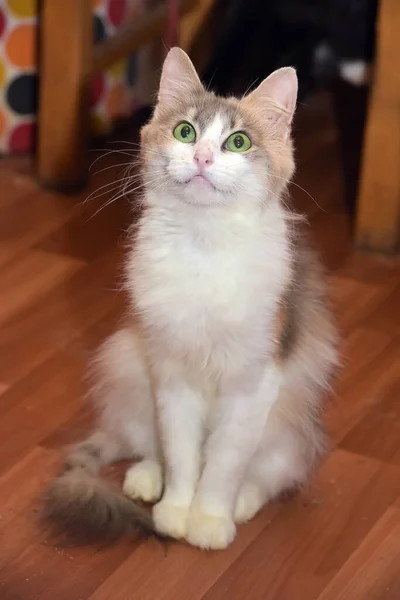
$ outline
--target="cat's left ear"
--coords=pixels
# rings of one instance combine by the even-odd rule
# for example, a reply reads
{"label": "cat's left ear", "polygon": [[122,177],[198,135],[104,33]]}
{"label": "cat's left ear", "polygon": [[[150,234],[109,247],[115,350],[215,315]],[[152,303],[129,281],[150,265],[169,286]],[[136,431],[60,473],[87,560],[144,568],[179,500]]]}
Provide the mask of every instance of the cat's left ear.
{"label": "cat's left ear", "polygon": [[275,120],[278,124],[282,125],[284,129],[288,130],[293,119],[296,106],[298,87],[298,82],[295,69],[291,67],[284,67],[275,71],[270,75],[252,92],[244,99],[243,103],[251,107],[258,113],[262,110],[268,120]]}

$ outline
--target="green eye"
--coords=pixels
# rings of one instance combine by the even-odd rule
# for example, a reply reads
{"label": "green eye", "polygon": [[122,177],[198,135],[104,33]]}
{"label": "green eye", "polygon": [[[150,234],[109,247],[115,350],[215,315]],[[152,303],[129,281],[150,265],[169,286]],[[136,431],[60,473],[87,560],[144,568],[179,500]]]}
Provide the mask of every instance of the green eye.
{"label": "green eye", "polygon": [[228,150],[234,152],[244,152],[248,150],[251,146],[251,140],[245,133],[237,132],[232,134],[231,134],[225,143],[224,147]]}
{"label": "green eye", "polygon": [[178,140],[184,143],[190,143],[196,140],[196,133],[193,126],[187,122],[183,122],[176,126],[173,132],[174,137]]}

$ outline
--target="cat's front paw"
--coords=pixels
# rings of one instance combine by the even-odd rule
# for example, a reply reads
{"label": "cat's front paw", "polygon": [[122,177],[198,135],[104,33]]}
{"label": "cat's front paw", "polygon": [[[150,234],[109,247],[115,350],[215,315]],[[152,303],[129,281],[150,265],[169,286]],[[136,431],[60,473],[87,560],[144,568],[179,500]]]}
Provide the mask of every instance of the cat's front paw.
{"label": "cat's front paw", "polygon": [[153,507],[153,518],[156,530],[161,533],[177,539],[184,538],[187,532],[187,524],[189,512],[189,506],[173,504],[164,500],[162,500]]}
{"label": "cat's front paw", "polygon": [[155,461],[148,460],[144,460],[129,468],[126,473],[123,485],[123,490],[125,494],[133,499],[139,499],[145,502],[154,502],[160,499],[162,488],[162,472],[160,464]]}
{"label": "cat's front paw", "polygon": [[221,550],[227,548],[231,543],[235,537],[236,529],[234,522],[230,517],[210,514],[196,510],[192,510],[189,517],[186,539],[189,543],[200,548],[208,550]]}

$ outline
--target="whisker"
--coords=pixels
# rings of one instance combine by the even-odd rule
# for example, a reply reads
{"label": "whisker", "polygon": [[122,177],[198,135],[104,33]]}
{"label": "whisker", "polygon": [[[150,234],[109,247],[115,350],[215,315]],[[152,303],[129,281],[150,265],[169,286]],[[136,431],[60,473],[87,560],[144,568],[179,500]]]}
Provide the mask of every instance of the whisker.
{"label": "whisker", "polygon": [[217,72],[217,68],[216,68],[213,73],[208,84],[207,83],[206,90],[207,92],[210,91],[212,82]]}
{"label": "whisker", "polygon": [[[289,181],[285,180],[289,185],[293,185],[303,191],[315,204],[322,212],[327,213],[328,211],[322,207],[310,193],[304,188],[295,182],[293,181]],[[283,179],[285,178],[280,178]]]}
{"label": "whisker", "polygon": [[[125,150],[132,152],[140,152],[141,149],[155,154],[162,155],[162,151],[154,149],[147,145],[142,142],[120,141],[111,141],[108,143],[115,143],[128,144],[134,146],[136,146],[136,148],[126,148]],[[167,137],[169,140],[169,136],[164,133],[163,132],[164,137]]]}
{"label": "whisker", "polygon": [[[144,187],[147,184],[142,184],[134,188],[121,193],[116,195],[103,204],[100,208],[87,219],[87,221],[91,220],[93,218],[98,215],[101,211],[109,206],[121,198],[127,196],[128,194],[132,194],[136,191]],[[157,187],[153,188],[156,190],[161,188],[164,182],[162,180]]]}
{"label": "whisker", "polygon": [[[105,186],[100,187],[98,190],[94,190],[90,196],[84,200],[83,204],[91,200],[91,201],[96,200],[100,197],[118,190],[118,191],[122,190],[123,194],[126,187],[143,179],[143,177],[139,174],[131,176],[125,176],[118,180],[111,182]],[[151,185],[152,183],[160,181],[160,175],[164,175],[164,171],[152,173],[153,177],[146,179],[143,183],[143,185]],[[105,187],[109,188],[100,193],[95,194],[100,191]],[[111,188],[107,186],[114,185],[115,187]],[[116,184],[120,183],[120,185]]]}
{"label": "whisker", "polygon": [[106,152],[95,159],[92,163],[89,168],[89,172],[91,172],[92,169],[95,164],[100,160],[111,154],[119,153],[131,157],[132,155],[125,151],[121,150],[107,150]]}
{"label": "whisker", "polygon": [[91,199],[93,199],[93,195],[97,192],[105,188],[109,188],[111,186],[115,185],[120,182],[124,181],[126,178],[127,177],[123,177],[115,181],[110,182],[104,185],[90,193],[86,199],[82,202],[83,204],[87,202]]}
{"label": "whisker", "polygon": [[115,164],[107,166],[94,172],[93,175],[97,175],[102,172],[107,170],[115,168],[115,169],[120,168],[126,166],[132,166],[132,163],[131,162],[127,163],[121,163],[114,165]]}
{"label": "whisker", "polygon": [[108,154],[109,154],[121,152],[133,152],[136,150],[129,148],[112,149],[108,148],[93,148],[88,151],[90,152],[101,152],[106,153],[101,156],[104,156]]}
{"label": "whisker", "polygon": [[[103,185],[92,192],[91,192],[83,202],[84,203],[93,198],[94,194],[99,191],[105,188],[109,187],[125,180],[127,176],[125,175],[119,179],[115,180],[112,181]],[[152,171],[152,174],[159,174],[164,173],[164,170],[161,169]],[[135,178],[133,177],[141,177],[144,175],[141,173],[137,173],[129,177]],[[128,163],[130,168],[130,163]]]}
{"label": "whisker", "polygon": [[244,100],[249,91],[253,86],[253,85],[257,83],[259,79],[259,77],[256,78],[256,79],[247,86],[242,96],[239,101],[239,104]]}

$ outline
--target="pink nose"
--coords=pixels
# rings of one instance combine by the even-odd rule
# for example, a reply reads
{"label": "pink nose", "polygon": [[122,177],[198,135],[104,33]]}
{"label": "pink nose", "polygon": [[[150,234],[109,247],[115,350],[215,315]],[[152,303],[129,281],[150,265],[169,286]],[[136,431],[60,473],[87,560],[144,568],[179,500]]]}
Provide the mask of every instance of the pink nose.
{"label": "pink nose", "polygon": [[201,149],[203,150],[197,150],[194,157],[195,162],[197,163],[200,169],[200,170],[204,170],[206,166],[212,165],[213,161],[213,154],[211,150],[205,149]]}

